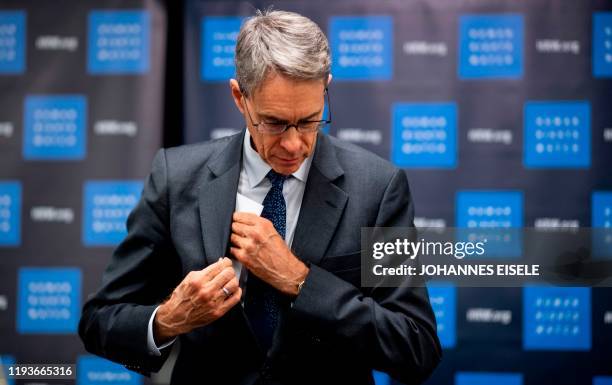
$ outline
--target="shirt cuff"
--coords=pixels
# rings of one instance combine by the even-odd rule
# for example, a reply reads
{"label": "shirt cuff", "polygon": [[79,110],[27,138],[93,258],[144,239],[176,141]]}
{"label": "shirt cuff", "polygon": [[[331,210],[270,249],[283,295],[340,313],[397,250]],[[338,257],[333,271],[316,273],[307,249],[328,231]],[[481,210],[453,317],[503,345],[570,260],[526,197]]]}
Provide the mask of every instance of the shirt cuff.
{"label": "shirt cuff", "polygon": [[160,350],[165,348],[171,345],[176,341],[176,337],[164,344],[158,347],[154,340],[153,329],[153,322],[156,314],[159,308],[158,305],[153,312],[148,323],[147,340],[148,350],[151,355],[157,356],[161,356],[161,352]]}

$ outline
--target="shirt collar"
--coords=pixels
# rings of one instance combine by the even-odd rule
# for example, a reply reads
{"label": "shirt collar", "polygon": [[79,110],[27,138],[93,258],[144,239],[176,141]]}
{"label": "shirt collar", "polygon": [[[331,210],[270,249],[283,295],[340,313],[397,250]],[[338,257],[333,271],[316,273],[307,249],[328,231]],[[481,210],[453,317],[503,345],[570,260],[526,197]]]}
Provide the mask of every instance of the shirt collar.
{"label": "shirt collar", "polygon": [[[251,138],[249,130],[247,128],[244,136],[243,149],[244,168],[249,182],[250,188],[254,188],[262,182],[271,169],[271,166],[267,164],[253,148],[251,145]],[[312,153],[302,163],[298,169],[291,176],[304,183],[306,182],[312,161]]]}

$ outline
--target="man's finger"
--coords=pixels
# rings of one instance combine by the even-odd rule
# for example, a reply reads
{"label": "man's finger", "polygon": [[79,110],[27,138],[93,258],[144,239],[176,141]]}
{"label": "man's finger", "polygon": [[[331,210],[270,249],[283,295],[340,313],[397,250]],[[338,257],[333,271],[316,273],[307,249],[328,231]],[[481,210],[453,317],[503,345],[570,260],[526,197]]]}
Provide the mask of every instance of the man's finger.
{"label": "man's finger", "polygon": [[232,232],[237,235],[242,237],[246,237],[250,234],[251,226],[243,223],[237,222],[233,222],[232,225]]}
{"label": "man's finger", "polygon": [[235,247],[230,247],[230,252],[236,259],[237,260],[243,264],[246,264],[247,260],[246,255],[245,255],[243,250]]}
{"label": "man's finger", "polygon": [[240,301],[242,294],[242,290],[239,286],[235,291],[233,291],[231,295],[226,298],[221,305],[221,308],[224,313],[226,312],[234,306]]}
{"label": "man's finger", "polygon": [[232,233],[230,237],[230,240],[232,244],[238,248],[242,248],[246,245],[244,245],[246,238],[244,238],[234,233]]}
{"label": "man's finger", "polygon": [[[225,286],[223,286],[222,291],[229,293],[228,297],[238,289],[239,285],[239,283],[237,277],[233,277]],[[224,287],[225,290],[223,290]]]}
{"label": "man's finger", "polygon": [[231,259],[223,257],[221,259],[214,263],[208,266],[204,269],[202,271],[205,280],[208,281],[212,279],[217,275],[225,268],[231,265]]}
{"label": "man's finger", "polygon": [[233,217],[233,221],[249,225],[254,225],[259,217],[259,216],[255,214],[246,212],[234,212]]}
{"label": "man's finger", "polygon": [[211,286],[212,290],[219,290],[227,284],[231,279],[235,277],[235,270],[230,266],[226,267],[209,282]]}

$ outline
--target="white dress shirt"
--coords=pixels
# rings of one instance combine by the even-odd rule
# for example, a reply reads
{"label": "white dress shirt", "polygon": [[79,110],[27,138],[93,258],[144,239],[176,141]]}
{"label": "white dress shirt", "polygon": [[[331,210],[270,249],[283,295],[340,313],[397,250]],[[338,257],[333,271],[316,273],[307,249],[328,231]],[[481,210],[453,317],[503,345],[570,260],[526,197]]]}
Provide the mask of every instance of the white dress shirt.
{"label": "white dress shirt", "polygon": [[[260,204],[262,204],[271,186],[271,182],[265,177],[272,168],[259,155],[251,145],[251,137],[247,128],[244,138],[243,147],[243,160],[240,173],[237,193],[242,195]],[[286,231],[285,242],[291,247],[296,228],[308,175],[312,161],[312,153],[291,176],[285,180],[283,187],[283,194],[286,204]],[[176,339],[176,338],[158,347],[154,341],[153,332],[153,321],[159,307],[157,307],[149,320],[148,327],[147,343],[150,354],[160,356],[161,354],[160,350],[171,345]]]}

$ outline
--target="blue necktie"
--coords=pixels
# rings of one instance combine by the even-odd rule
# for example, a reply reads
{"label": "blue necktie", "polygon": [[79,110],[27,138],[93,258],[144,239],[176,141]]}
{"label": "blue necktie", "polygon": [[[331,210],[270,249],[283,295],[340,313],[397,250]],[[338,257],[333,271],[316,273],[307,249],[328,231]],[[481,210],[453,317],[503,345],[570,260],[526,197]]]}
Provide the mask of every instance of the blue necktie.
{"label": "blue necktie", "polygon": [[[266,352],[271,347],[274,331],[278,322],[279,312],[283,299],[278,291],[258,278],[253,274],[249,274],[247,282],[247,290],[245,302],[245,311],[258,340]],[[266,175],[272,185],[263,202],[263,208],[261,216],[271,221],[279,234],[284,240],[286,231],[286,204],[282,192],[283,188],[283,184],[287,177],[272,170]]]}

